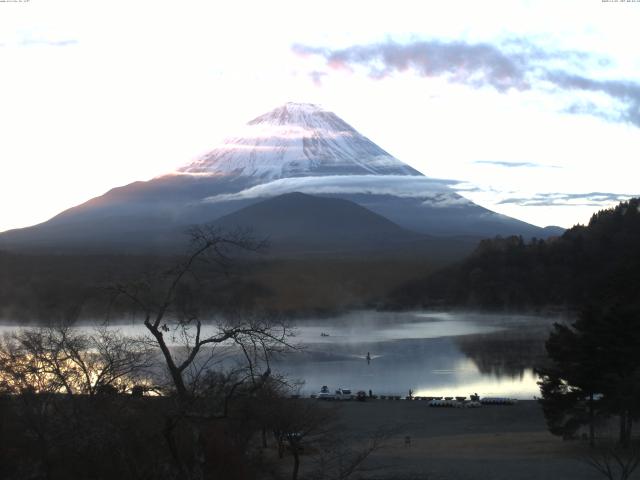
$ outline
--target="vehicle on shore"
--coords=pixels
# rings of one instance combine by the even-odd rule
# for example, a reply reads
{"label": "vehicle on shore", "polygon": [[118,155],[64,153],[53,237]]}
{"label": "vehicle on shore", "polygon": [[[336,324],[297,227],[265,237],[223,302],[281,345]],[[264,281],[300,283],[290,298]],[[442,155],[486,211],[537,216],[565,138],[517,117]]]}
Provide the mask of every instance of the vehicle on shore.
{"label": "vehicle on shore", "polygon": [[317,399],[322,400],[333,400],[335,399],[335,395],[330,392],[328,387],[323,385],[320,391],[317,395]]}
{"label": "vehicle on shore", "polygon": [[351,389],[341,388],[340,388],[335,391],[335,399],[338,400],[351,400],[353,399],[353,395]]}

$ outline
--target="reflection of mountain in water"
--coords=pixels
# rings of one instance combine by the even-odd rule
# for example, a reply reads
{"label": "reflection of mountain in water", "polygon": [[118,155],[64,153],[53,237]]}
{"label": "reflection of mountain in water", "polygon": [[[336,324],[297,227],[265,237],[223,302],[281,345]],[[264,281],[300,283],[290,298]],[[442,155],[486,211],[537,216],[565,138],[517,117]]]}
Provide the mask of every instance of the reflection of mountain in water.
{"label": "reflection of mountain in water", "polygon": [[494,333],[471,335],[455,338],[456,343],[462,352],[475,363],[481,373],[498,377],[509,377],[522,379],[525,372],[540,364],[546,358],[545,345],[547,330],[534,330],[528,329],[524,331],[507,330]]}

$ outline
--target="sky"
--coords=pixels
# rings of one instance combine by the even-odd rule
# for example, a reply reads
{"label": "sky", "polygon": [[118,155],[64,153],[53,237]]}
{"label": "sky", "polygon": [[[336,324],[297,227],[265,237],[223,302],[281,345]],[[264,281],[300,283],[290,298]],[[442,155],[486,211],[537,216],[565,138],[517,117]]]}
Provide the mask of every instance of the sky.
{"label": "sky", "polygon": [[245,122],[288,101],[320,103],[389,152],[430,177],[453,180],[460,194],[485,207],[541,226],[586,223],[593,212],[640,193],[638,157],[640,150],[640,95],[639,2],[591,0],[528,0],[432,2],[416,1],[208,1],[0,0],[0,231],[38,223],[115,187],[169,173],[204,154]]}

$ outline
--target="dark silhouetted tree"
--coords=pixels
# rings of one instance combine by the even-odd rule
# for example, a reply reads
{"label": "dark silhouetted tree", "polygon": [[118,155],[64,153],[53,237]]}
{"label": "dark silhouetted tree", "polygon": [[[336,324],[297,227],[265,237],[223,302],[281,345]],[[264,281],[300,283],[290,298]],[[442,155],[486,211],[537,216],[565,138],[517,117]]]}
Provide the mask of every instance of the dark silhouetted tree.
{"label": "dark silhouetted tree", "polygon": [[640,316],[637,309],[627,305],[610,306],[593,306],[584,309],[579,318],[572,326],[556,324],[546,344],[550,364],[538,371],[542,378],[539,383],[542,395],[541,403],[551,432],[566,437],[571,436],[583,425],[590,424],[590,439],[593,444],[594,434],[593,426],[596,416],[606,414],[620,416],[620,428],[619,443],[625,447],[630,443],[632,422],[640,413]]}

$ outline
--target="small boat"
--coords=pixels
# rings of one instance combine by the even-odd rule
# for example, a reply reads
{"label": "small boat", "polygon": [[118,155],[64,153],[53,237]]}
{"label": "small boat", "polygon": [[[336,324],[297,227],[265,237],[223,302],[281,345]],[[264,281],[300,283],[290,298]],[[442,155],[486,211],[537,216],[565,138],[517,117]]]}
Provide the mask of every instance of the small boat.
{"label": "small boat", "polygon": [[327,334],[329,333],[321,332],[321,336],[324,337],[328,337],[331,335]]}
{"label": "small boat", "polygon": [[322,386],[319,393],[314,397],[320,400],[334,400],[335,396],[334,395],[330,393],[328,386]]}

